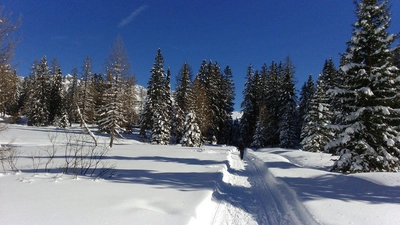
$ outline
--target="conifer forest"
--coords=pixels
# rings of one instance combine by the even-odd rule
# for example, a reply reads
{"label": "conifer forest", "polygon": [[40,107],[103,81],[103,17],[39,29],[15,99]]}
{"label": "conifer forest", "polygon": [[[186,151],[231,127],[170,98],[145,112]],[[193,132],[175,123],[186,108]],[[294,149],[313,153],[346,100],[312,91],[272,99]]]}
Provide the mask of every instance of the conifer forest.
{"label": "conifer forest", "polygon": [[[165,65],[161,49],[155,49],[154,63],[149,72],[147,87],[142,87],[136,84],[134,72],[131,68],[122,36],[116,37],[102,71],[92,71],[92,57],[82,58],[82,64],[72,68],[64,68],[54,59],[43,57],[33,62],[29,76],[23,77],[17,73],[12,59],[15,47],[21,39],[13,34],[22,24],[23,17],[15,19],[1,7],[0,15],[0,116],[10,115],[9,123],[26,123],[31,126],[56,126],[66,130],[74,122],[88,130],[109,135],[111,148],[115,140],[135,131],[139,132],[141,140],[156,145],[178,144],[189,147],[198,147],[205,144],[238,146],[242,141],[246,147],[257,149],[266,147],[301,148],[305,151],[330,153],[339,156],[331,170],[343,173],[376,172],[397,172],[400,166],[400,47],[394,44],[399,35],[387,32],[391,22],[389,1],[360,0],[355,2],[355,20],[349,32],[353,36],[348,40],[346,49],[337,49],[342,52],[339,66],[330,58],[326,59],[317,78],[309,77],[300,90],[296,90],[296,64],[289,56],[285,59],[264,64],[261,68],[255,68],[250,63],[245,74],[237,74],[228,66],[218,64],[217,59],[205,60],[194,66],[183,61],[180,71],[172,71]],[[243,95],[240,118],[233,118],[235,95]],[[246,77],[246,83],[238,84],[233,81],[234,76]],[[234,88],[239,85],[244,85],[244,93],[236,93]],[[171,82],[176,83],[175,91],[171,89]]]}

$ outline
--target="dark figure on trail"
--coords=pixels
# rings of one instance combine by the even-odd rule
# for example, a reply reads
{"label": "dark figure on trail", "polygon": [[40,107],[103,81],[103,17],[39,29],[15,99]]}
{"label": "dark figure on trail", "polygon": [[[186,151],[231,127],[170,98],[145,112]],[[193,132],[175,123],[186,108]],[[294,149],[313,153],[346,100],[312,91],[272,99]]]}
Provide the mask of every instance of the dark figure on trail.
{"label": "dark figure on trail", "polygon": [[238,151],[239,149],[240,153],[240,157],[242,161],[243,159],[245,146],[243,142],[242,141],[239,145]]}

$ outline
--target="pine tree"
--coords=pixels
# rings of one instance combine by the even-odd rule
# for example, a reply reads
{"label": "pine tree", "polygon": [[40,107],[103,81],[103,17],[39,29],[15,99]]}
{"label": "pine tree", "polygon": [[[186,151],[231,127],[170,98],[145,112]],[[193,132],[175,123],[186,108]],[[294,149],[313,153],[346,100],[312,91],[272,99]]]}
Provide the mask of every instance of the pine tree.
{"label": "pine tree", "polygon": [[397,66],[395,67],[400,68],[400,45],[397,46],[397,47],[392,50],[393,58],[393,62],[394,66]]}
{"label": "pine tree", "polygon": [[320,76],[317,84],[316,91],[311,99],[302,129],[302,135],[301,133],[302,140],[301,144],[304,150],[313,152],[317,152],[324,151],[324,148],[331,139],[333,135],[328,128],[328,126],[331,122],[332,112],[330,106],[327,102],[326,91],[325,93],[324,86],[322,76]]}
{"label": "pine tree", "polygon": [[50,82],[49,75],[50,71],[47,63],[47,59],[44,55],[40,62],[35,62],[32,68],[31,77],[30,79],[31,83],[29,86],[31,89],[27,97],[27,103],[25,108],[25,112],[27,115],[30,124],[37,126],[43,126],[49,124],[49,106],[50,86]]}
{"label": "pine tree", "polygon": [[240,127],[241,141],[248,147],[253,141],[253,137],[257,120],[258,115],[259,113],[257,109],[258,108],[257,103],[257,99],[255,86],[256,80],[252,65],[250,65],[247,70],[245,88],[243,91],[243,101],[241,105],[243,115],[242,115],[240,123]]}
{"label": "pine tree", "polygon": [[266,92],[264,99],[266,110],[267,115],[266,122],[266,127],[268,127],[265,136],[265,146],[276,146],[280,143],[279,139],[280,135],[279,128],[279,124],[281,119],[283,104],[281,97],[282,97],[282,86],[283,86],[282,82],[283,66],[281,62],[278,66],[275,62],[272,62],[269,68],[269,74],[266,80],[265,88]]}
{"label": "pine tree", "polygon": [[265,106],[262,106],[260,111],[258,119],[256,125],[255,132],[253,137],[253,141],[250,145],[258,149],[266,146],[266,136],[265,136],[267,128],[265,125],[266,123],[267,114]]}
{"label": "pine tree", "polygon": [[211,118],[211,111],[210,106],[205,87],[204,86],[200,80],[200,75],[198,74],[195,78],[193,84],[194,106],[194,112],[196,116],[196,120],[199,126],[202,135],[202,139],[206,137],[205,136],[204,134],[208,131],[211,124],[212,119]]}
{"label": "pine tree", "polygon": [[221,128],[223,124],[223,117],[222,106],[221,102],[223,101],[221,91],[222,93],[221,86],[221,72],[218,63],[213,64],[211,60],[208,64],[207,71],[207,81],[205,84],[206,91],[210,106],[212,116],[211,118],[212,120],[210,128],[208,131],[208,135],[209,139],[213,144],[217,144],[221,137]]}
{"label": "pine tree", "polygon": [[103,75],[101,74],[97,74],[95,73],[92,79],[92,81],[94,88],[94,121],[97,123],[99,132],[106,132],[106,130],[102,129],[101,124],[98,122],[103,118],[99,115],[103,114],[101,110],[104,108],[105,103],[105,99],[102,98],[106,90],[109,88],[107,83],[106,83]]}
{"label": "pine tree", "polygon": [[172,104],[170,84],[170,75],[171,77],[170,69],[168,68],[164,83],[162,87],[160,99],[160,106],[156,112],[156,120],[154,120],[154,126],[152,132],[152,144],[161,144],[165,145],[169,144],[171,137],[171,133],[172,111]]}
{"label": "pine tree", "polygon": [[56,123],[56,125],[63,116],[63,109],[64,103],[63,92],[62,75],[61,68],[56,59],[54,59],[52,63],[51,75],[50,84],[49,107],[49,122],[52,123]]}
{"label": "pine tree", "polygon": [[179,143],[182,137],[184,130],[185,117],[190,111],[194,109],[193,93],[192,86],[192,77],[190,67],[187,63],[184,63],[177,77],[177,84],[175,96],[174,112],[173,123],[173,134],[177,142]]}
{"label": "pine tree", "polygon": [[172,101],[170,87],[170,70],[165,74],[163,66],[164,60],[159,48],[151,71],[151,76],[148,83],[147,98],[144,109],[141,116],[141,130],[140,134],[143,139],[146,138],[146,130],[152,130],[151,143],[154,144],[160,144],[164,145],[168,144],[170,140],[171,126]]}
{"label": "pine tree", "polygon": [[338,76],[338,72],[333,62],[332,58],[329,58],[331,59],[325,61],[320,79],[322,79],[323,86],[322,88],[326,91],[335,87],[336,80]]}
{"label": "pine tree", "polygon": [[339,119],[339,133],[334,141],[330,142],[327,147],[327,151],[333,151],[339,154],[340,158],[333,166],[332,171],[348,172],[391,171],[398,171],[400,163],[399,159],[400,155],[399,130],[400,121],[399,108],[400,104],[399,99],[400,88],[399,69],[394,66],[391,53],[389,48],[397,36],[386,33],[391,21],[388,6],[388,1],[368,0],[357,2],[356,14],[357,20],[353,26],[353,36],[349,42],[344,62],[341,75],[346,77],[336,86],[336,100],[342,104],[342,113]]}
{"label": "pine tree", "polygon": [[189,112],[186,116],[184,127],[185,127],[184,132],[184,134],[181,141],[182,146],[193,147],[199,147],[202,145],[201,136],[201,132],[199,127],[195,120],[195,116],[194,112]]}
{"label": "pine tree", "polygon": [[233,75],[230,67],[226,65],[222,78],[222,84],[221,88],[222,92],[221,91],[222,97],[221,96],[222,102],[221,101],[222,118],[222,122],[220,142],[222,144],[231,144],[232,140],[232,129],[233,123],[232,114],[234,110],[235,90],[235,88],[233,80]]}
{"label": "pine tree", "polygon": [[[313,79],[311,75],[310,75],[308,79],[304,84],[302,87],[300,94],[299,105],[299,119],[298,123],[300,130],[301,131],[304,126],[306,122],[305,120],[308,112],[310,108],[310,103],[313,97],[315,91],[315,87]],[[299,137],[300,142],[302,141],[303,137],[301,134]]]}
{"label": "pine tree", "polygon": [[297,142],[297,138],[295,133],[296,125],[295,121],[296,111],[296,96],[294,84],[294,67],[289,58],[286,59],[284,71],[282,85],[282,90],[281,94],[280,101],[283,107],[281,109],[282,114],[280,119],[279,126],[279,131],[280,147],[285,148],[294,148]]}

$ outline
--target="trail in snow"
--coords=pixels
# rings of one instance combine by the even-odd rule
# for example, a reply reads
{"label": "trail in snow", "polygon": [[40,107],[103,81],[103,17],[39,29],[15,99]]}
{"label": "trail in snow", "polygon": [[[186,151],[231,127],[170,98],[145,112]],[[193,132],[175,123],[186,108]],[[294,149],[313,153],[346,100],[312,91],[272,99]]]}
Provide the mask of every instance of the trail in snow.
{"label": "trail in snow", "polygon": [[311,215],[297,199],[296,194],[284,183],[277,180],[268,170],[264,162],[259,159],[252,154],[247,152],[245,156],[245,160],[241,161],[237,153],[231,151],[228,156],[229,166],[223,170],[223,182],[218,183],[217,189],[214,193],[213,198],[218,204],[212,224],[232,224],[236,225],[243,224],[318,224]]}

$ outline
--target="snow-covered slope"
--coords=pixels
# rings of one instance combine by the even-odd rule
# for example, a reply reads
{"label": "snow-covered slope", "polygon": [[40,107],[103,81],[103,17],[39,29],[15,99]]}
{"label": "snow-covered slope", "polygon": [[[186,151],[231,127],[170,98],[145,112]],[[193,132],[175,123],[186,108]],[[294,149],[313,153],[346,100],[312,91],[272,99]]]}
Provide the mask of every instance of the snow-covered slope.
{"label": "snow-covered slope", "polygon": [[[236,148],[227,146],[205,146],[201,148],[186,148],[179,146],[162,146],[145,144],[137,141],[137,134],[117,142],[105,159],[110,165],[116,165],[112,176],[101,179],[83,176],[62,175],[60,166],[63,162],[64,146],[61,137],[65,135],[63,130],[52,128],[39,128],[16,125],[11,125],[7,131],[0,133],[0,144],[4,144],[14,137],[20,153],[17,165],[22,172],[15,173],[0,174],[0,224],[247,224],[400,224],[400,173],[380,173],[345,175],[327,172],[329,167],[333,164],[332,157],[326,154],[305,152],[298,150],[275,149],[247,150],[244,161],[240,160]],[[50,173],[42,173],[45,159],[32,156],[42,154],[50,144],[47,136],[58,132],[60,140],[58,151]],[[75,127],[68,132],[78,132],[79,128]],[[108,137],[99,137],[101,141]]]}

